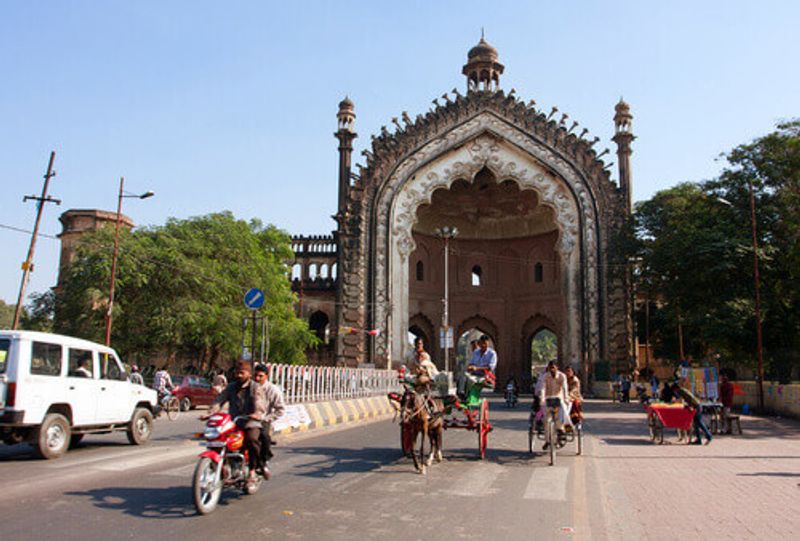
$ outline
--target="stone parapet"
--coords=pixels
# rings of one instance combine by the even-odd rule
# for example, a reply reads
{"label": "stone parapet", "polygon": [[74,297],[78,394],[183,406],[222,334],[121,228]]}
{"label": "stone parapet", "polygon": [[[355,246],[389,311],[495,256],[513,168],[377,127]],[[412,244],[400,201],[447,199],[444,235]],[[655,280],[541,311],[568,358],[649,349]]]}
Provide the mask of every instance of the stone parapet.
{"label": "stone parapet", "polygon": [[[796,383],[790,384],[764,383],[764,398],[765,408],[772,413],[787,417],[800,418],[800,384]],[[740,407],[746,404],[753,408],[758,406],[758,387],[755,381],[739,381],[734,383],[739,386],[744,394],[734,394],[734,405]]]}

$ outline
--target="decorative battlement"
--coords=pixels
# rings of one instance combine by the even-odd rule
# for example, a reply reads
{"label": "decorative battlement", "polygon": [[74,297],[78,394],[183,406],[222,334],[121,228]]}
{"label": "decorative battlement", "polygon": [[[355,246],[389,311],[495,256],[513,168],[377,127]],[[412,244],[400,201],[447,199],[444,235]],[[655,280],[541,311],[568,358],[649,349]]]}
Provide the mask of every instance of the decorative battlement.
{"label": "decorative battlement", "polygon": [[318,255],[336,255],[337,251],[337,243],[334,235],[311,235],[307,236],[300,235],[291,237],[291,247],[296,257]]}

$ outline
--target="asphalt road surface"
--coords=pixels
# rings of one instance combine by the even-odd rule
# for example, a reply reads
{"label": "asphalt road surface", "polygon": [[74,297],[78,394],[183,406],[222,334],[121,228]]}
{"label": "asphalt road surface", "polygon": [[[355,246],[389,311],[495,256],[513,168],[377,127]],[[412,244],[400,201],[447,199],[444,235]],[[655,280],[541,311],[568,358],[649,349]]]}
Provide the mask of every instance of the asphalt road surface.
{"label": "asphalt road surface", "polygon": [[587,436],[582,457],[575,456],[575,446],[562,448],[556,466],[550,467],[544,454],[530,455],[527,450],[527,400],[511,411],[499,400],[491,400],[491,416],[495,429],[490,435],[487,460],[478,460],[477,433],[451,429],[445,433],[445,462],[433,465],[425,476],[415,473],[411,460],[401,457],[398,424],[385,420],[282,438],[271,465],[273,476],[255,496],[244,496],[232,490],[224,492],[220,507],[210,516],[197,516],[191,500],[191,477],[200,447],[189,436],[203,427],[196,412],[182,413],[178,421],[157,420],[154,439],[142,448],[128,445],[124,434],[89,436],[62,459],[51,461],[36,460],[28,446],[0,446],[0,507],[3,511],[2,539],[8,540],[27,539],[235,539],[263,537],[334,540],[467,538],[472,539],[603,539],[607,537],[602,500],[594,496],[601,489],[592,455],[596,440]]}

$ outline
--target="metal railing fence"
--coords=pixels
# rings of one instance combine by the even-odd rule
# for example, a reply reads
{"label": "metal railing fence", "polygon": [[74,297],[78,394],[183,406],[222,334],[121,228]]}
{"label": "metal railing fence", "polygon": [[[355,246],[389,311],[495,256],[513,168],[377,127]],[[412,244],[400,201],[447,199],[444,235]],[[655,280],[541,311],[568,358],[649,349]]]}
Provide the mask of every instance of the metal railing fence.
{"label": "metal railing fence", "polygon": [[316,366],[291,365],[272,363],[268,363],[269,371],[269,380],[283,389],[285,401],[289,404],[384,395],[389,392],[401,390],[397,372],[393,370]]}

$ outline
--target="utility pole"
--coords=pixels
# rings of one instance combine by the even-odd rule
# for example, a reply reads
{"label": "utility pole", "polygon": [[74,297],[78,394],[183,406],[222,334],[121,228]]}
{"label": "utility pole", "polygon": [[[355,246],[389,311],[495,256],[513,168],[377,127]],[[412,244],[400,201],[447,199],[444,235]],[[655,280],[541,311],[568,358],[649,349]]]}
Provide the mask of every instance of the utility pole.
{"label": "utility pole", "polygon": [[113,310],[115,291],[115,280],[118,256],[122,201],[125,198],[132,198],[145,199],[154,196],[153,191],[148,191],[142,194],[129,194],[124,191],[124,177],[120,177],[117,212],[116,213],[115,234],[109,290],[109,298],[108,307],[105,324],[105,345],[110,347],[111,336],[111,332],[113,321]]}
{"label": "utility pole", "polygon": [[53,170],[55,151],[52,151],[50,157],[47,171],[44,177],[44,181],[42,193],[40,197],[33,195],[24,197],[23,202],[30,200],[37,200],[37,214],[26,260],[22,265],[23,273],[12,326],[12,330],[16,330],[18,327],[26,289],[30,274],[33,269],[33,259],[37,237],[44,205],[45,203],[52,202],[60,205],[60,200],[49,197],[47,194],[50,179],[57,174]]}
{"label": "utility pole", "polygon": [[755,309],[757,346],[758,396],[759,410],[762,414],[764,410],[764,394],[763,383],[764,377],[763,354],[763,344],[761,314],[760,284],[759,261],[758,251],[759,247],[758,243],[757,222],[754,191],[752,182],[748,177],[748,184],[750,204],[754,269]]}
{"label": "utility pole", "polygon": [[449,242],[458,235],[458,228],[446,226],[445,227],[437,228],[436,232],[439,237],[443,239],[444,247],[444,291],[443,306],[442,327],[444,335],[444,368],[445,372],[449,371],[450,328],[449,321]]}

